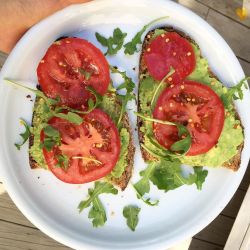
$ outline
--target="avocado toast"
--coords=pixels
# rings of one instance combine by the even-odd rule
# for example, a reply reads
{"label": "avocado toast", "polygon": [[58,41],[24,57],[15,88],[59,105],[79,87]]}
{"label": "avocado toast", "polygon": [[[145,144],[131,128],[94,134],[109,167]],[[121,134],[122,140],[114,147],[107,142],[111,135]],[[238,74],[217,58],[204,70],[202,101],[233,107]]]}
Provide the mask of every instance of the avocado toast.
{"label": "avocado toast", "polygon": [[[118,94],[112,85],[110,77],[110,68],[113,73],[122,73],[117,69],[113,69],[108,64],[103,54],[93,45],[87,41],[77,38],[62,38],[52,44],[38,66],[37,71],[40,95],[37,95],[34,106],[31,129],[32,131],[29,143],[29,158],[31,169],[42,168],[52,171],[59,179],[65,182],[79,184],[98,179],[102,177],[124,190],[128,183],[132,173],[135,149],[133,143],[131,130],[124,100],[124,96]],[[134,83],[127,76],[124,80],[130,84],[130,90],[126,92],[133,91]],[[72,173],[73,165],[77,162],[78,167]]]}
{"label": "avocado toast", "polygon": [[[218,167],[223,166],[236,171],[240,165],[241,152],[243,147],[244,142],[243,127],[232,101],[227,98],[229,91],[210,70],[207,60],[201,56],[201,53],[198,45],[189,37],[182,32],[170,27],[164,27],[149,32],[144,40],[140,60],[139,77],[138,106],[138,112],[146,116],[151,117],[153,112],[150,107],[150,104],[156,89],[160,82],[154,79],[150,75],[145,61],[144,56],[152,41],[159,36],[163,36],[169,32],[173,32],[185,39],[192,45],[195,56],[196,64],[194,70],[185,79],[192,81],[197,81],[213,89],[223,102],[225,110],[225,116],[224,125],[218,141],[208,152],[193,156],[184,155],[179,157],[180,161],[184,164],[192,166],[201,166]],[[151,144],[147,135],[152,132],[152,123],[138,117],[138,122],[139,140],[141,145],[145,145],[154,151],[154,145]],[[157,160],[156,157],[151,154],[142,147],[141,146],[142,155],[145,161]],[[166,88],[170,88],[171,82],[165,85]],[[158,96],[163,92],[164,88],[162,88]]]}

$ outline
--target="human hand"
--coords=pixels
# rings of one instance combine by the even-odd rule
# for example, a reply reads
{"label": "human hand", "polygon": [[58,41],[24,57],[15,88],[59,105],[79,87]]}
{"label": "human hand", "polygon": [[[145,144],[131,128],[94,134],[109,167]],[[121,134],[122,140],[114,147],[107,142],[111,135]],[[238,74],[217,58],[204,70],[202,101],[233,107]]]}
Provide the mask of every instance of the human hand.
{"label": "human hand", "polygon": [[72,4],[81,3],[85,3],[91,0],[27,0],[0,0],[0,51],[7,53],[9,53],[15,45],[16,43],[27,30],[35,24],[44,18],[52,14],[57,11],[62,9]]}

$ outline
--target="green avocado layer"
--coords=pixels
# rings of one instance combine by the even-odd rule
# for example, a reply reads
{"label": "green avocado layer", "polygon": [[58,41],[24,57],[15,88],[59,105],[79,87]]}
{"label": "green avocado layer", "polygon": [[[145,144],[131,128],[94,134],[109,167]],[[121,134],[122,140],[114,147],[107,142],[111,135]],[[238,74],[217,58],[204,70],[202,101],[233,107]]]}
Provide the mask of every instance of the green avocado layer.
{"label": "green avocado layer", "polygon": [[[219,167],[229,160],[238,153],[237,147],[244,141],[243,131],[234,109],[233,102],[224,108],[226,113],[225,118],[224,127],[218,142],[216,146],[211,149],[207,153],[196,156],[184,156],[180,158],[182,163],[193,166],[202,166]],[[195,52],[196,60],[196,68],[188,78],[188,79],[197,81],[207,85],[213,89],[220,97],[228,91],[226,87],[223,86],[221,82],[216,79],[209,74],[208,62],[205,58],[201,58],[200,51],[198,47],[194,44],[192,44]],[[141,83],[139,89],[140,112],[147,116],[152,116],[152,112],[150,104],[154,93],[159,83],[147,74],[145,75],[141,75]],[[150,139],[153,135],[152,126],[152,122],[144,121],[143,125],[140,129],[144,134],[144,142],[145,146],[155,152],[158,150],[151,141]]]}
{"label": "green avocado layer", "polygon": [[[48,115],[44,109],[44,100],[37,96],[33,111],[33,121],[32,128],[34,139],[33,144],[29,151],[30,154],[40,167],[45,169],[49,169],[45,161],[42,150],[40,146],[40,134],[44,124],[46,124],[51,117]],[[121,141],[121,150],[118,162],[117,163],[110,175],[115,178],[119,178],[124,171],[127,164],[127,160],[128,150],[127,150],[129,143],[129,133],[127,129],[122,127],[119,132]],[[103,97],[103,101],[99,107],[109,115],[115,124],[116,124],[120,114],[121,110],[121,105],[117,101],[116,93],[112,91],[108,91],[108,93]]]}

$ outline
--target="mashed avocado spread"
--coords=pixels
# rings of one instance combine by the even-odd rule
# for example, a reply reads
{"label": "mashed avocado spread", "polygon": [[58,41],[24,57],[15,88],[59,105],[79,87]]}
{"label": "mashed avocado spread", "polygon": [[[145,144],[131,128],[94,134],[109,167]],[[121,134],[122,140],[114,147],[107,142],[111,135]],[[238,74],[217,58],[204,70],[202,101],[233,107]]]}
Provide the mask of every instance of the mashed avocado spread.
{"label": "mashed avocado spread", "polygon": [[[44,124],[46,124],[51,117],[48,114],[44,108],[44,101],[41,97],[37,97],[35,103],[34,108],[32,129],[34,138],[33,144],[29,151],[33,159],[37,162],[39,166],[43,168],[48,169],[48,167],[45,161],[42,150],[40,146],[40,134]],[[119,178],[124,171],[127,165],[127,160],[128,150],[127,150],[129,143],[129,133],[127,128],[121,127],[119,132],[120,134],[121,146],[121,150],[119,159],[116,165],[110,174],[113,178]],[[121,105],[117,102],[115,93],[111,91],[107,91],[109,92],[104,96],[103,95],[103,100],[100,106],[100,108],[108,114],[112,119],[115,125],[119,117],[121,110]]]}
{"label": "mashed avocado spread", "polygon": [[[195,156],[182,156],[180,159],[183,164],[194,166],[202,166],[219,167],[229,160],[238,153],[238,146],[244,141],[243,130],[240,124],[240,122],[237,118],[236,113],[234,109],[233,102],[225,106],[225,116],[224,127],[217,144],[210,150],[207,153]],[[197,45],[192,44],[196,58],[196,68],[188,77],[188,79],[197,81],[207,85],[213,89],[220,97],[228,91],[228,89],[222,85],[222,83],[209,74],[208,62],[205,58],[201,58],[200,51]],[[153,117],[150,105],[152,99],[159,82],[155,80],[147,74],[143,74],[140,79],[141,83],[139,89],[140,112],[147,116]],[[144,134],[144,143],[147,148],[151,149],[155,152],[158,150],[149,138],[153,136],[152,123],[144,120],[141,130]],[[167,32],[164,30],[158,30],[157,35]]]}

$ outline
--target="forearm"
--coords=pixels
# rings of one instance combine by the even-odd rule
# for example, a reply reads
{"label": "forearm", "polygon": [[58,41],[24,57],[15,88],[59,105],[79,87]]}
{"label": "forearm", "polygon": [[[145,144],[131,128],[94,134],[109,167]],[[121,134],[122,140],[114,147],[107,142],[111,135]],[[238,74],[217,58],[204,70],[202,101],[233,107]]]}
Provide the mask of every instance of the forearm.
{"label": "forearm", "polygon": [[87,2],[87,0],[0,0],[0,51],[5,51],[3,52],[9,53],[16,43],[20,38],[29,28],[42,19],[63,8],[73,3]]}

